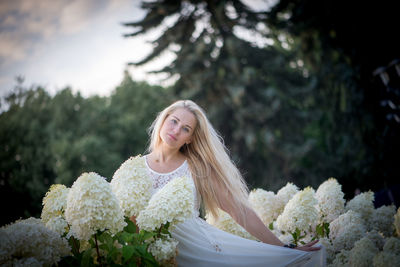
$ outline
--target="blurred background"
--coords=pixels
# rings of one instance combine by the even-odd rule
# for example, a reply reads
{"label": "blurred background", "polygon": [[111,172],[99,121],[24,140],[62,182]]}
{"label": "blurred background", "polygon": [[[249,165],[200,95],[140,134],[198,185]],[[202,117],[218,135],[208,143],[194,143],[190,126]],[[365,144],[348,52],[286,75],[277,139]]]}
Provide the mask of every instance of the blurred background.
{"label": "blurred background", "polygon": [[347,200],[360,192],[371,190],[375,193],[375,207],[393,203],[399,208],[400,196],[399,162],[400,104],[400,41],[397,37],[398,16],[394,1],[359,3],[340,0],[280,0],[242,0],[133,1],[0,0],[0,171],[1,225],[30,216],[40,217],[43,197],[51,185],[58,182],[70,187],[82,172],[94,171],[110,180],[115,171],[128,157],[144,153],[148,144],[147,129],[159,111],[176,99],[192,99],[204,108],[215,128],[219,131],[249,186],[275,192],[289,181],[302,188],[310,185],[315,189],[328,178],[335,177],[341,184]]}

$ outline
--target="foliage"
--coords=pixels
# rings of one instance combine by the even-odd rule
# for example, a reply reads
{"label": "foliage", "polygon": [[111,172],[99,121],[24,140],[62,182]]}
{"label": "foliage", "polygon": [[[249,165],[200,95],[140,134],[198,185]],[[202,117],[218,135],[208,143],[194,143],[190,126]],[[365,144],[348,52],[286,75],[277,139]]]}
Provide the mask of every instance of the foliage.
{"label": "foliage", "polygon": [[[317,118],[310,108],[315,102],[312,92],[316,89],[312,78],[305,78],[302,69],[291,67],[289,62],[296,62],[295,54],[279,45],[261,47],[240,38],[234,32],[248,30],[259,34],[260,19],[257,13],[252,11],[245,5],[238,1],[179,1],[173,2],[158,1],[141,5],[149,12],[143,20],[125,25],[138,28],[135,32],[126,36],[135,36],[149,31],[160,26],[162,21],[174,19],[175,24],[165,30],[159,38],[153,41],[154,51],[136,65],[144,64],[163,51],[169,49],[176,52],[177,57],[170,65],[159,71],[166,72],[172,76],[179,75],[179,79],[174,88],[179,97],[192,99],[205,108],[212,122],[221,133],[234,158],[245,172],[248,182],[252,185],[265,186],[274,190],[282,185],[281,177],[289,178],[299,172],[301,160],[313,147],[313,137],[307,139],[302,129]],[[312,181],[316,183],[320,178],[303,175],[296,176],[304,184]],[[274,37],[266,34],[265,39]]]}
{"label": "foliage", "polygon": [[94,171],[109,179],[118,165],[126,158],[132,155],[143,153],[147,138],[146,128],[150,126],[157,112],[170,103],[171,95],[169,89],[132,81],[127,72],[123,81],[108,98],[96,96],[84,98],[78,93],[73,95],[71,88],[65,88],[52,96],[41,87],[25,88],[22,83],[17,84],[16,88],[5,100],[9,107],[7,111],[0,114],[0,141],[2,149],[0,151],[0,175],[1,179],[0,190],[1,200],[5,203],[14,203],[6,206],[0,224],[8,223],[22,217],[39,216],[41,208],[40,203],[50,184],[60,183],[70,187],[76,176],[85,171]]}
{"label": "foliage", "polygon": [[[316,126],[324,131],[312,131],[316,136],[319,144],[316,158],[333,163],[324,170],[316,169],[320,173],[324,171],[337,175],[347,191],[350,187],[358,187],[363,190],[380,188],[397,184],[399,166],[394,162],[400,144],[397,137],[400,132],[400,124],[392,120],[385,114],[387,109],[382,104],[385,99],[398,103],[399,89],[400,85],[398,75],[390,76],[390,85],[385,88],[376,75],[376,70],[399,58],[398,48],[400,41],[386,31],[392,31],[397,23],[395,3],[389,2],[379,5],[341,1],[314,1],[280,0],[265,16],[270,29],[278,34],[289,34],[299,45],[299,55],[317,79],[321,89],[317,93],[317,101],[321,103],[321,119]],[[340,171],[335,167],[341,165]]]}
{"label": "foliage", "polygon": [[[372,73],[375,68],[390,61],[397,55],[398,42],[390,35],[384,35],[382,29],[396,24],[393,5],[381,5],[376,9],[374,4],[366,4],[366,11],[361,13],[359,4],[333,1],[279,1],[267,11],[254,11],[241,1],[165,1],[142,2],[142,7],[147,13],[143,19],[125,25],[134,29],[126,37],[134,37],[158,28],[162,30],[162,34],[152,42],[154,50],[142,60],[131,64],[138,65],[146,64],[167,50],[176,53],[176,59],[166,67],[153,72],[166,72],[172,77],[179,77],[174,88],[180,98],[191,98],[206,109],[212,121],[223,136],[235,159],[243,171],[250,185],[277,189],[290,179],[302,186],[309,185],[315,186],[321,182],[322,177],[335,176],[342,182],[346,195],[351,196],[355,189],[372,186],[375,191],[392,182],[398,171],[398,167],[393,160],[396,144],[394,127],[383,121],[376,97],[377,86]],[[376,16],[384,18],[377,25],[369,19]],[[384,177],[379,183],[373,182],[377,177]],[[371,40],[370,30],[377,39]],[[385,158],[384,163],[377,158]],[[371,52],[374,58],[370,63]],[[383,50],[385,56],[379,57]],[[393,14],[389,19],[386,14]]]}
{"label": "foliage", "polygon": [[[102,232],[98,231],[89,241],[89,246],[81,247],[80,241],[73,237],[69,237],[69,243],[72,249],[72,255],[65,257],[59,262],[59,266],[94,266],[98,265],[111,266],[158,266],[157,262],[148,250],[150,240],[159,235],[155,232],[137,231],[135,224],[126,217],[125,218],[127,225],[124,229],[113,236],[104,231]],[[167,229],[163,231],[169,233]]]}

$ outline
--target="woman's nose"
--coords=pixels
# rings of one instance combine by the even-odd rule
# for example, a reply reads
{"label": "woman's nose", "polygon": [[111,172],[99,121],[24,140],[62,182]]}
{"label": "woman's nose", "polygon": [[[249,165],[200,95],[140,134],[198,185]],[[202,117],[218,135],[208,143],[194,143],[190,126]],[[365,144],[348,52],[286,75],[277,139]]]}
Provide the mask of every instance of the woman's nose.
{"label": "woman's nose", "polygon": [[173,133],[175,134],[179,134],[180,128],[180,126],[179,125],[175,125],[173,128]]}

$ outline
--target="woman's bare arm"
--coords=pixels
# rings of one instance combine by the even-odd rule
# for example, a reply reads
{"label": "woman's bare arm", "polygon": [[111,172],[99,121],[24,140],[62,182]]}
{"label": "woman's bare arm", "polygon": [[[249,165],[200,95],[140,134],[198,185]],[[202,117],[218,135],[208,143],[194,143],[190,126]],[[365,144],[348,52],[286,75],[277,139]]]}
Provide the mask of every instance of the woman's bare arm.
{"label": "woman's bare arm", "polygon": [[226,200],[222,200],[220,208],[226,212],[240,225],[249,233],[261,241],[270,244],[280,246],[284,245],[264,224],[258,216],[254,211],[254,210],[248,207],[243,207],[245,216],[239,215],[237,211],[232,208],[229,202],[229,205]]}
{"label": "woman's bare arm", "polygon": [[[268,244],[280,246],[284,246],[284,244],[266,227],[262,221],[251,207],[243,206],[244,216],[238,213],[238,209],[232,206],[233,200],[232,202],[230,197],[226,190],[218,192],[224,192],[218,197],[223,197],[219,199],[220,204],[220,208],[226,212],[240,225],[249,233],[261,241]],[[304,245],[296,248],[297,249],[305,251],[312,251],[319,250],[319,247],[312,247],[319,240],[315,240]]]}

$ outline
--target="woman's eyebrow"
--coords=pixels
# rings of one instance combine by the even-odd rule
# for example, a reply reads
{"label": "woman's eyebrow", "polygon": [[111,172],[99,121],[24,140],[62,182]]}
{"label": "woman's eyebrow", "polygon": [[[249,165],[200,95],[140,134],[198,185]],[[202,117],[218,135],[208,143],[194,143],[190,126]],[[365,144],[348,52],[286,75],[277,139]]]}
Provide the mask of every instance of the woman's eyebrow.
{"label": "woman's eyebrow", "polygon": [[[172,115],[176,120],[180,121],[180,119],[174,115]],[[190,128],[191,129],[193,128],[191,126],[186,124],[185,126]]]}

